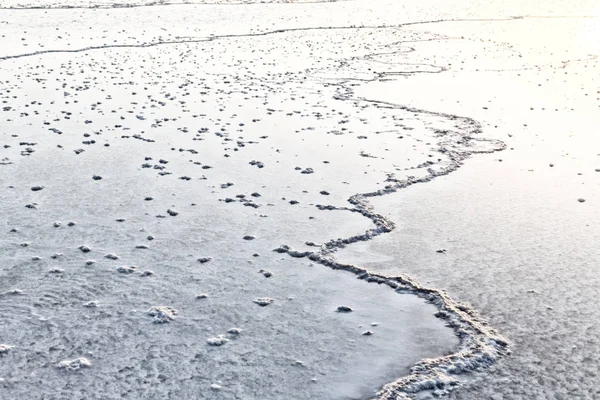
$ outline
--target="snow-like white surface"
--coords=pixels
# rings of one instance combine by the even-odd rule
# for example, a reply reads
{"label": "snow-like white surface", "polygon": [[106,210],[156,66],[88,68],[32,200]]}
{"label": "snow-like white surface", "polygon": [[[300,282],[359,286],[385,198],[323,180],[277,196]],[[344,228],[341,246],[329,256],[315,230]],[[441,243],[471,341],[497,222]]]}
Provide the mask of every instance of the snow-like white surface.
{"label": "snow-like white surface", "polygon": [[[381,83],[360,93],[364,95],[386,88],[390,89],[382,98],[398,102],[399,93],[411,93],[409,104],[461,114],[468,113],[482,123],[485,131],[504,141],[509,149],[501,153],[473,158],[457,172],[424,185],[412,187],[401,194],[373,199],[374,208],[397,223],[397,229],[372,241],[356,244],[337,253],[339,261],[356,263],[372,271],[391,275],[404,272],[429,285],[446,288],[455,298],[469,302],[512,342],[512,355],[484,373],[472,376],[472,384],[452,394],[451,398],[464,399],[541,398],[545,399],[576,398],[594,399],[599,396],[600,381],[596,372],[600,350],[596,321],[600,318],[596,305],[600,232],[597,221],[600,214],[600,165],[598,128],[600,124],[599,80],[600,18],[523,20],[509,23],[451,23],[428,28],[429,32],[464,37],[461,41],[420,45],[414,56],[452,65],[448,72],[431,77],[416,76],[403,81]],[[437,96],[433,98],[418,90],[427,84],[435,85]]]}
{"label": "snow-like white surface", "polygon": [[[432,198],[428,191],[470,171],[488,180],[489,165],[469,158],[477,153],[495,153],[483,160],[500,158],[519,173],[504,188],[527,177],[523,169],[532,158],[513,156],[512,146],[532,146],[565,158],[575,153],[572,170],[593,174],[593,133],[558,135],[573,126],[583,133],[597,122],[598,11],[592,2],[528,4],[497,2],[478,6],[470,2],[405,4],[385,1],[177,4],[69,2],[0,2],[0,199],[3,215],[0,236],[0,309],[5,321],[0,336],[0,384],[10,398],[180,398],[333,399],[362,398],[401,399],[426,392],[441,395],[457,385],[459,374],[491,366],[506,352],[506,342],[469,307],[454,299],[468,299],[517,340],[517,355],[501,362],[496,375],[486,374],[463,395],[555,393],[525,367],[536,358],[520,350],[547,352],[561,343],[539,338],[542,313],[506,325],[502,316],[516,303],[528,308],[531,303],[514,301],[519,274],[491,285],[477,274],[490,253],[476,241],[462,248],[464,257],[476,249],[473,260],[435,269],[437,257],[452,259],[453,248],[431,249],[439,239],[419,230],[412,242],[403,240],[407,229],[423,229],[444,213],[463,236],[483,241],[490,224],[462,226],[465,185],[449,183]],[[542,199],[514,196],[492,206],[503,223],[503,209],[544,208]],[[596,213],[594,179],[585,177],[587,203],[568,203],[588,219]],[[519,238],[526,230],[510,224],[499,237]],[[489,260],[495,274],[514,274],[513,270]],[[521,240],[519,264],[531,256],[525,240]],[[582,388],[595,385],[590,373],[578,376]],[[499,292],[495,308],[478,300]],[[575,272],[570,288],[575,291],[585,274]],[[519,382],[517,390],[501,381],[507,376]],[[539,356],[543,371],[555,358]],[[501,259],[511,258],[509,245],[499,251]],[[554,239],[555,248],[570,242],[562,236]],[[573,320],[565,313],[562,334]],[[353,312],[337,313],[340,305],[350,306]],[[583,246],[593,253],[591,234]],[[536,278],[548,278],[543,267]],[[567,218],[554,229],[565,229]]]}

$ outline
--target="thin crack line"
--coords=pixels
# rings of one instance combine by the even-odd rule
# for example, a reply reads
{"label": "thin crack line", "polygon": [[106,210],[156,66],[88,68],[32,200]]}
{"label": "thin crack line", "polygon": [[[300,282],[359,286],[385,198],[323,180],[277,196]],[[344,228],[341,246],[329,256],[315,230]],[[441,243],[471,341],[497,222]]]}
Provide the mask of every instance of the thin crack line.
{"label": "thin crack line", "polygon": [[394,25],[356,26],[357,25],[330,27],[311,27],[280,29],[276,30],[256,33],[215,35],[199,39],[164,41],[136,44],[123,44],[92,46],[76,49],[61,49],[41,50],[35,52],[4,56],[0,56],[0,61],[4,61],[8,60],[55,53],[78,53],[104,49],[117,48],[147,48],[165,45],[170,45],[190,43],[200,43],[213,41],[223,39],[253,37],[262,37],[277,34],[296,32],[319,30],[342,30],[365,29],[400,29],[407,26],[431,24],[451,22],[489,22],[512,21],[524,18],[526,17],[508,17],[510,18],[488,19],[445,19],[410,22]]}
{"label": "thin crack line", "polygon": [[248,3],[240,2],[221,3],[215,2],[204,2],[200,3],[196,2],[160,2],[160,1],[144,4],[109,4],[103,5],[101,4],[89,6],[70,6],[68,5],[58,6],[4,7],[0,7],[0,10],[13,10],[17,11],[30,10],[98,10],[105,10],[129,8],[154,7],[159,6],[179,6],[183,5],[198,6],[257,6],[301,4],[310,4],[333,3],[350,1],[354,0],[315,0],[311,1],[303,1],[300,3],[293,3],[283,2],[279,3],[275,2],[270,3],[252,2]]}

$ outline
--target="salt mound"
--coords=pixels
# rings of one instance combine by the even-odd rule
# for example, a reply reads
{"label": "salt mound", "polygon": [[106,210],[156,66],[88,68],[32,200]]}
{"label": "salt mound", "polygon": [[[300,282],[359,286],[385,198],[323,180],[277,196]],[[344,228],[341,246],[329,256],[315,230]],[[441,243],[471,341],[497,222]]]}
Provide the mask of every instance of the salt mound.
{"label": "salt mound", "polygon": [[117,268],[117,271],[120,273],[128,274],[133,273],[137,270],[137,267],[135,266],[121,266]]}
{"label": "salt mound", "polygon": [[157,324],[169,323],[171,321],[175,319],[175,315],[178,313],[176,309],[166,306],[152,306],[147,312],[148,315],[154,317],[153,322]]}
{"label": "salt mound", "polygon": [[73,360],[64,360],[60,362],[57,366],[59,369],[64,369],[68,371],[74,371],[78,370],[82,368],[90,368],[91,366],[91,362],[86,358],[81,357]]}
{"label": "salt mound", "polygon": [[253,302],[263,307],[269,305],[274,302],[274,300],[270,298],[260,298],[253,300]]}
{"label": "salt mound", "polygon": [[219,335],[219,336],[207,339],[207,343],[212,346],[221,346],[228,342],[230,340],[221,335]]}

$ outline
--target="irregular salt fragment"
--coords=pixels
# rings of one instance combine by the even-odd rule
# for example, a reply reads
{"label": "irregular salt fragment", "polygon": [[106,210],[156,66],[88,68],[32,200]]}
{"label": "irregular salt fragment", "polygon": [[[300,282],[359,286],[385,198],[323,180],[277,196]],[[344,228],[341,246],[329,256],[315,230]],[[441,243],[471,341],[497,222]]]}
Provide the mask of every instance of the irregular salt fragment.
{"label": "irregular salt fragment", "polygon": [[264,307],[273,303],[274,301],[274,299],[268,298],[258,298],[254,300],[253,301],[253,302],[263,307]]}
{"label": "irregular salt fragment", "polygon": [[74,371],[78,370],[82,368],[90,368],[92,364],[91,363],[87,358],[85,358],[81,357],[73,360],[64,360],[60,362],[57,366],[59,369],[64,369],[68,371]]}
{"label": "irregular salt fragment", "polygon": [[228,342],[230,340],[221,335],[219,335],[219,336],[207,339],[207,343],[212,346],[221,346]]}
{"label": "irregular salt fragment", "polygon": [[129,274],[135,272],[137,268],[136,266],[121,266],[117,268],[117,270],[120,274],[121,273]]}
{"label": "irregular salt fragment", "polygon": [[267,270],[261,269],[259,272],[263,274],[265,277],[269,278],[273,275],[272,272],[271,272]]}
{"label": "irregular salt fragment", "polygon": [[152,306],[147,312],[148,315],[154,317],[152,321],[156,324],[170,323],[169,322],[175,319],[175,315],[179,313],[176,309],[166,306]]}

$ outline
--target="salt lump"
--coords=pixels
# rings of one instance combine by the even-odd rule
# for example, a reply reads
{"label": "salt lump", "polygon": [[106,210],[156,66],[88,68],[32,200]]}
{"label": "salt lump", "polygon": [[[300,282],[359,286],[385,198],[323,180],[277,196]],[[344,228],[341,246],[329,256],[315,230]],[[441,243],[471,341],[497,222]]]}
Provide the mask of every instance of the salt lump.
{"label": "salt lump", "polygon": [[8,352],[11,348],[12,347],[4,344],[0,344],[0,355],[8,353]]}
{"label": "salt lump", "polygon": [[129,274],[134,272],[138,269],[137,268],[136,266],[121,266],[117,268],[117,271],[120,273]]}
{"label": "salt lump", "polygon": [[230,340],[221,335],[219,335],[219,336],[207,339],[207,343],[212,346],[221,346],[228,342]]}
{"label": "salt lump", "polygon": [[167,306],[152,306],[147,312],[148,316],[153,316],[153,323],[158,324],[168,323],[175,319],[175,315],[179,312],[175,309]]}
{"label": "salt lump", "polygon": [[260,298],[253,300],[253,302],[263,307],[269,305],[274,302],[274,300],[270,298]]}
{"label": "salt lump", "polygon": [[60,362],[57,366],[57,368],[62,369],[64,369],[68,371],[74,371],[78,370],[82,368],[90,368],[91,366],[91,362],[86,358],[81,357],[83,358],[79,358],[72,360],[64,360]]}

